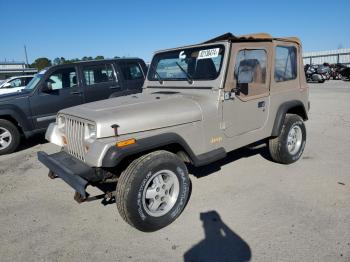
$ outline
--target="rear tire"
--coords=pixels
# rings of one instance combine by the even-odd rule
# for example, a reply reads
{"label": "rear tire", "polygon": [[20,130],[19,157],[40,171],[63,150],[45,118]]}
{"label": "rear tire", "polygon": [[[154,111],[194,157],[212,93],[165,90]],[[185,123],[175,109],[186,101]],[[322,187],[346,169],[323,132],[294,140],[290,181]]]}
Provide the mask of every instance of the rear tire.
{"label": "rear tire", "polygon": [[290,164],[296,162],[301,156],[304,150],[306,142],[306,129],[303,120],[300,116],[292,114],[287,114],[284,121],[281,132],[278,137],[270,139],[268,145],[270,154],[273,160],[278,163],[285,164]]}
{"label": "rear tire", "polygon": [[124,220],[131,225],[141,231],[150,232],[158,230],[172,223],[182,212],[188,200],[190,187],[190,182],[186,165],[174,154],[167,151],[155,151],[140,157],[132,162],[121,175],[118,181],[116,199],[118,211]]}
{"label": "rear tire", "polygon": [[20,133],[17,127],[11,122],[7,120],[1,119],[0,120],[0,155],[4,155],[6,154],[13,153],[18,147],[20,143],[21,137]]}

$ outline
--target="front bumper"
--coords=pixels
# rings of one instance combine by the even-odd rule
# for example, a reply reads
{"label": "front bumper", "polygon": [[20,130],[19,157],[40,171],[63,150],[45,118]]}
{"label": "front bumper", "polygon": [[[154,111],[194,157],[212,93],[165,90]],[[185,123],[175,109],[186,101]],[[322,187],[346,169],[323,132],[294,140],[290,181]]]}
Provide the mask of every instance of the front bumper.
{"label": "front bumper", "polygon": [[95,170],[89,166],[65,152],[63,151],[50,155],[44,152],[40,151],[38,154],[38,160],[46,166],[51,171],[56,175],[62,179],[69,185],[79,193],[83,198],[87,198],[86,188],[89,182],[88,181],[95,176]]}

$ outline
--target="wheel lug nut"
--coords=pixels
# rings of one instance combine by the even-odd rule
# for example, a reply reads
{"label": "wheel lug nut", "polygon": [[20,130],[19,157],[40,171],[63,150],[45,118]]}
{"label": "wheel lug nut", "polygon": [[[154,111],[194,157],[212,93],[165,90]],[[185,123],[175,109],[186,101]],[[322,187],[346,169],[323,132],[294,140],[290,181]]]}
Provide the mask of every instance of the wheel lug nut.
{"label": "wheel lug nut", "polygon": [[156,191],[159,192],[160,190],[159,186],[158,188],[157,186]]}
{"label": "wheel lug nut", "polygon": [[159,199],[159,195],[156,195],[155,198],[157,201]]}
{"label": "wheel lug nut", "polygon": [[165,194],[167,195],[168,194],[168,190],[165,190]]}
{"label": "wheel lug nut", "polygon": [[161,197],[161,201],[164,201],[165,199],[165,197]]}
{"label": "wheel lug nut", "polygon": [[165,189],[166,186],[164,185],[163,184],[162,189]]}

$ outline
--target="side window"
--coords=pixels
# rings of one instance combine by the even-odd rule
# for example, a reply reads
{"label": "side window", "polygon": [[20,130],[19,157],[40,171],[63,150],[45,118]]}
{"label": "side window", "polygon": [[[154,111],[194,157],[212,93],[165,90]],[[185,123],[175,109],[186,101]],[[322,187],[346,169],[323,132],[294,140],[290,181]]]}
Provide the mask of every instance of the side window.
{"label": "side window", "polygon": [[242,50],[238,52],[236,59],[235,70],[234,74],[236,82],[239,84],[244,84],[253,83],[264,84],[266,81],[266,67],[267,55],[265,50],[259,49],[253,50]]}
{"label": "side window", "polygon": [[15,79],[10,82],[12,88],[14,88],[22,86],[22,80],[19,78]]}
{"label": "side window", "polygon": [[115,81],[114,72],[111,64],[103,64],[99,65],[84,67],[83,69],[83,73],[86,85],[92,85],[102,83],[106,83]]}
{"label": "side window", "polygon": [[32,77],[28,77],[24,78],[24,85],[27,85],[32,79]]}
{"label": "side window", "polygon": [[295,79],[297,76],[297,52],[296,47],[290,46],[277,46],[275,49],[275,72],[274,77],[276,82],[279,82],[291,80]]}
{"label": "side window", "polygon": [[120,66],[123,76],[125,80],[136,80],[143,79],[144,77],[141,69],[138,63],[134,62],[127,62],[125,63],[121,63]]}
{"label": "side window", "polygon": [[75,68],[63,68],[65,69],[60,69],[51,74],[47,81],[50,81],[52,84],[52,89],[55,90],[71,88],[77,85],[77,79],[76,72]]}

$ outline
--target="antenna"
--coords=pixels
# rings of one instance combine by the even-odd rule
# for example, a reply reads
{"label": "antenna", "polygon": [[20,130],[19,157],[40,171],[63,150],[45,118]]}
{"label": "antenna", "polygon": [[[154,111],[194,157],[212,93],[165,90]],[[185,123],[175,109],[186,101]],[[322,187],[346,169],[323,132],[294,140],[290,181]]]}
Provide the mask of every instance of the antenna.
{"label": "antenna", "polygon": [[29,66],[27,52],[26,45],[24,45],[24,49],[26,62],[27,68]]}

